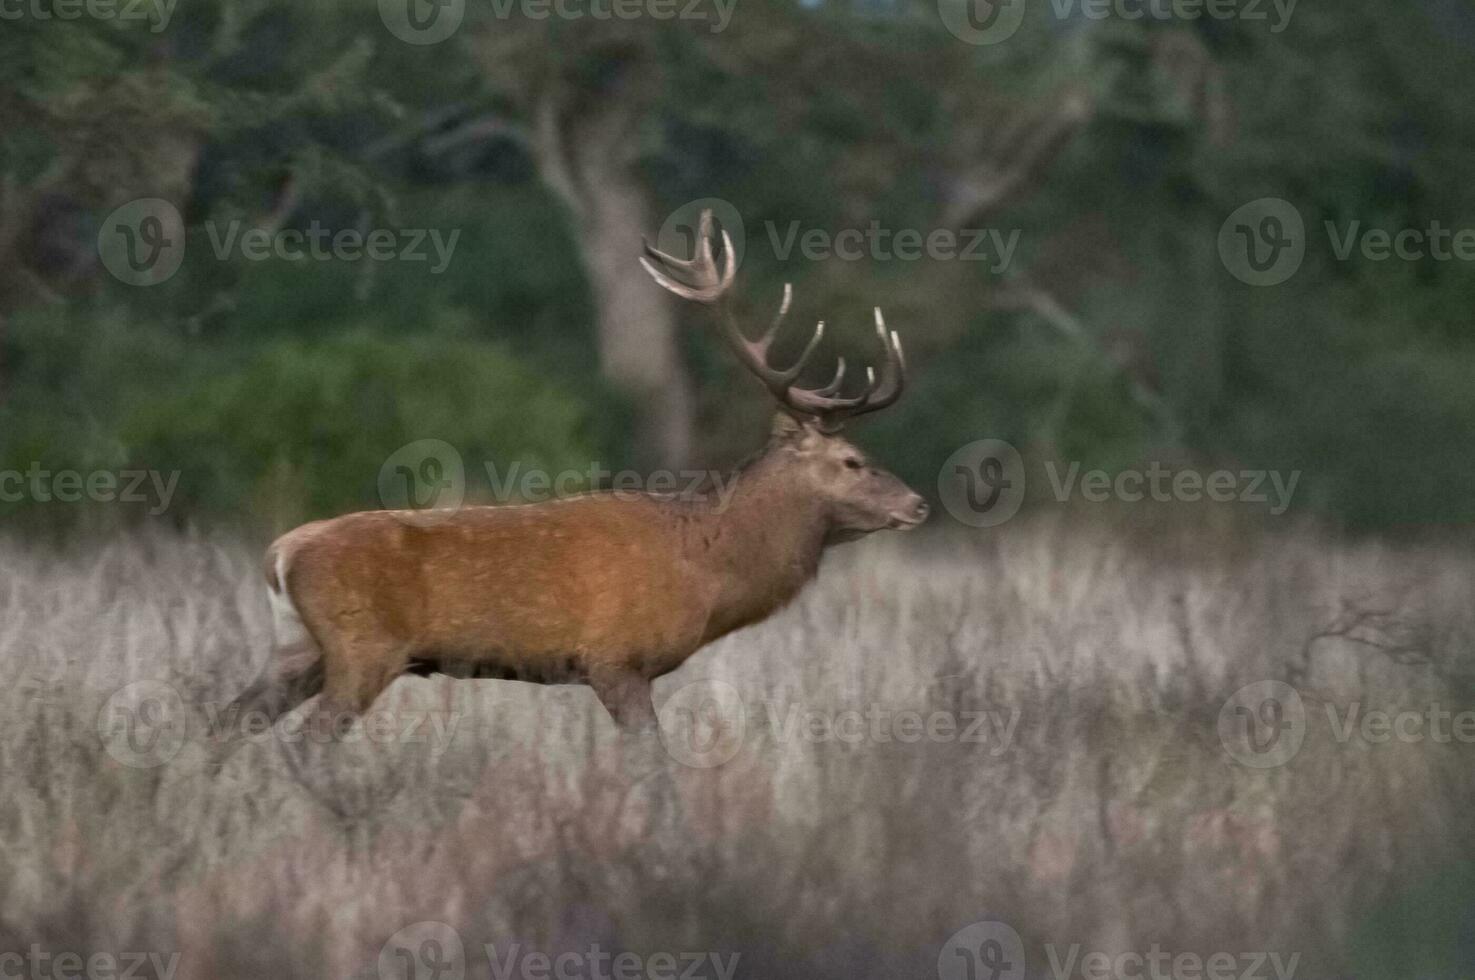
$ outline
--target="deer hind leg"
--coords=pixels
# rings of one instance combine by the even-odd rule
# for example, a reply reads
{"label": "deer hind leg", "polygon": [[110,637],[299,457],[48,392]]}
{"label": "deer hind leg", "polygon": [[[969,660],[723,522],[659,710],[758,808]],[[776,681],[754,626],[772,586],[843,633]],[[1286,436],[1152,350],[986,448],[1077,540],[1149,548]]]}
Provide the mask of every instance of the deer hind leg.
{"label": "deer hind leg", "polygon": [[227,734],[238,734],[239,730],[263,720],[266,726],[274,725],[281,717],[323,690],[325,679],[324,662],[314,646],[312,651],[303,651],[294,657],[274,658],[262,676],[231,702],[224,714],[238,730]]}
{"label": "deer hind leg", "polygon": [[268,663],[257,678],[240,694],[228,704],[222,715],[225,724],[215,735],[220,742],[228,742],[247,731],[255,730],[264,721],[266,728],[274,725],[281,717],[321,691],[324,684],[324,670],[322,649],[299,615],[291,599],[274,587],[268,594],[273,616],[273,644]]}
{"label": "deer hind leg", "polygon": [[338,737],[346,733],[357,719],[369,710],[378,697],[409,665],[409,652],[401,642],[383,633],[371,635],[335,635],[330,639],[325,638],[323,695],[316,705],[309,725],[313,731]]}

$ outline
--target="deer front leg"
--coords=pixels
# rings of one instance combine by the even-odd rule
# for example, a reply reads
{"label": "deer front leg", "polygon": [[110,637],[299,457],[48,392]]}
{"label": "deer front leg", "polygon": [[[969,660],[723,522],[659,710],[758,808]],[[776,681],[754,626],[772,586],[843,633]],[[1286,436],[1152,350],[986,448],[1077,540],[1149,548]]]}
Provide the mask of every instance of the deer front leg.
{"label": "deer front leg", "polygon": [[600,701],[620,729],[628,733],[643,734],[658,731],[658,722],[652,699],[651,681],[636,671],[621,667],[601,667],[590,670],[589,682]]}

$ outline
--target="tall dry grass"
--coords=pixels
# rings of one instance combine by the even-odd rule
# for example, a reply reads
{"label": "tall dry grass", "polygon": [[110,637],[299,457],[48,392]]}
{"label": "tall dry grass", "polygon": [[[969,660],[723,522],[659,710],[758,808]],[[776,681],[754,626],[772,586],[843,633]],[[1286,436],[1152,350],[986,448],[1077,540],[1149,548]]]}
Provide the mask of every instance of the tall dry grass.
{"label": "tall dry grass", "polygon": [[[1324,706],[1475,708],[1475,559],[1462,544],[1339,543],[1307,530],[1280,534],[1175,520],[1144,527],[1044,517],[973,537],[877,540],[837,552],[799,603],[774,620],[720,641],[656,687],[658,702],[697,680],[730,683],[745,709],[737,755],[714,769],[682,766],[655,745],[625,743],[586,689],[405,677],[386,695],[389,723],[377,740],[329,746],[260,736],[222,758],[206,738],[211,708],[245,688],[269,655],[270,621],[252,550],[227,537],[138,534],[55,549],[13,541],[0,546],[0,775],[0,950],[178,953],[177,977],[381,977],[405,967],[384,945],[407,925],[440,921],[463,942],[465,974],[421,962],[420,977],[496,976],[483,944],[524,949],[739,953],[738,977],[934,978],[948,937],[974,921],[1002,919],[1024,938],[1028,977],[1051,976],[1051,956],[1065,950],[1295,953],[1298,978],[1475,977],[1475,956],[1458,925],[1474,904],[1469,866],[1475,849],[1475,743],[1341,738]],[[1235,761],[1216,729],[1225,700],[1245,683],[1290,681],[1306,701],[1304,745],[1287,764],[1262,770]],[[139,758],[111,726],[126,684],[178,696],[140,720],[169,759]],[[906,710],[959,725],[911,740],[897,721]],[[850,709],[886,719],[876,730],[833,725]],[[981,712],[991,713],[978,742],[956,737]]]}

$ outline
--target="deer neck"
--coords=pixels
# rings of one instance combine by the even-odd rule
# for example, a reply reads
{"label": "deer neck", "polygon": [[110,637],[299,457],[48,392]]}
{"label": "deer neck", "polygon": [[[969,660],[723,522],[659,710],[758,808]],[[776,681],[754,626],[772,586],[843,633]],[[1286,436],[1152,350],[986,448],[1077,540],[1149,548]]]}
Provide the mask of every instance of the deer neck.
{"label": "deer neck", "polygon": [[736,485],[726,506],[715,509],[706,531],[706,559],[722,584],[713,611],[713,637],[762,619],[789,602],[816,573],[825,543],[828,524],[823,505],[813,494],[786,478],[776,461],[765,456],[735,475]]}

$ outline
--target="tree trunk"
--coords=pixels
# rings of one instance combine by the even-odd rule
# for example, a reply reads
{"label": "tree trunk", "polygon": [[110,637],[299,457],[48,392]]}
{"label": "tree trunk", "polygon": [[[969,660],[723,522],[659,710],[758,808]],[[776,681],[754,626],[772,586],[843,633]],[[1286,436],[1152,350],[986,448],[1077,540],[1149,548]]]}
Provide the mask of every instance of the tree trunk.
{"label": "tree trunk", "polygon": [[597,305],[598,349],[603,376],[633,401],[636,410],[635,459],[641,467],[678,467],[688,464],[692,454],[693,408],[691,384],[680,355],[675,312],[662,290],[651,283],[638,264],[643,236],[654,232],[655,224],[647,195],[635,173],[636,122],[635,100],[614,96],[574,119],[566,119],[556,89],[546,92],[538,105],[533,138],[534,153],[542,178],[573,214],[581,255]]}
{"label": "tree trunk", "polygon": [[600,360],[604,375],[635,402],[637,413],[636,447],[640,465],[679,467],[690,461],[692,445],[692,399],[690,382],[680,356],[674,311],[662,292],[647,278],[637,261],[642,245],[642,233],[653,227],[643,193],[627,174],[612,174],[597,183],[590,216],[581,232],[582,251],[598,307],[597,327]]}

